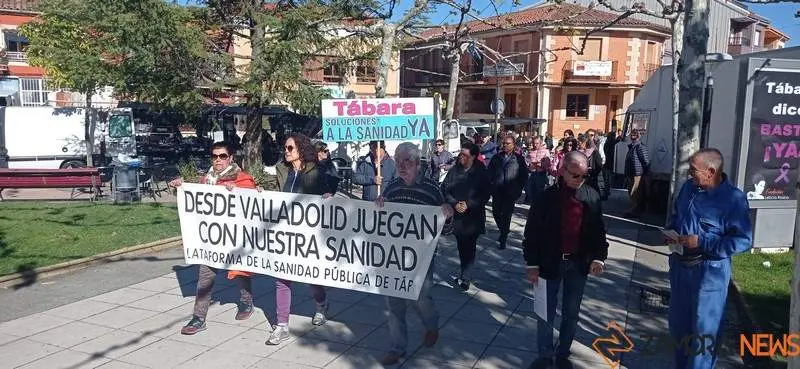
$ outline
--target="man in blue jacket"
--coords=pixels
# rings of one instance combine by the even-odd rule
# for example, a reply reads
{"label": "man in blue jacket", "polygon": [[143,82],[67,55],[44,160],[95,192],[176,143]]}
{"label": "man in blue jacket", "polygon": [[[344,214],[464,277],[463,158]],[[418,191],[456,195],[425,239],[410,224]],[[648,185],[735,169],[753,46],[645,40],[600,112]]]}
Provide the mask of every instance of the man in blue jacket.
{"label": "man in blue jacket", "polygon": [[[714,368],[716,361],[716,351],[721,341],[720,328],[725,308],[728,286],[731,276],[731,256],[750,250],[752,246],[752,233],[748,202],[744,193],[729,182],[723,171],[723,156],[717,149],[707,148],[695,153],[690,160],[690,180],[683,185],[675,201],[673,212],[668,223],[668,229],[674,230],[678,236],[674,239],[665,232],[665,241],[673,246],[674,252],[669,256],[671,296],[669,307],[669,332],[676,343],[688,338],[692,346],[688,353],[680,347],[675,349],[675,368],[707,369]],[[707,347],[713,343],[717,347]]]}
{"label": "man in blue jacket", "polygon": [[[353,176],[353,183],[362,186],[362,200],[369,201],[374,201],[379,196],[378,186],[387,184],[397,177],[397,173],[395,163],[392,158],[386,154],[384,141],[371,141],[369,145],[370,149],[370,153],[358,160],[356,171]],[[380,156],[381,175],[377,176],[377,168],[376,164],[378,156]]]}

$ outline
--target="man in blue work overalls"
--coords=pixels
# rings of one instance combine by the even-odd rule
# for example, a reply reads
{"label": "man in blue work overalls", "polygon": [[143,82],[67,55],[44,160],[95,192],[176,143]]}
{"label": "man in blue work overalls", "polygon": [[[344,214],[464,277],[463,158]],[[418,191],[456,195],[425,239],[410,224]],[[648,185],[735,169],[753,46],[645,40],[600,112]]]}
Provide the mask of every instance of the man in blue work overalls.
{"label": "man in blue work overalls", "polygon": [[674,203],[674,208],[667,227],[677,232],[677,238],[670,240],[665,232],[665,241],[679,245],[669,257],[671,295],[669,307],[669,329],[674,342],[690,342],[692,347],[688,351],[678,344],[675,352],[675,369],[709,369],[714,367],[716,362],[716,351],[721,342],[721,324],[725,308],[728,285],[731,277],[731,256],[748,251],[752,244],[752,233],[748,202],[744,193],[729,182],[723,171],[723,158],[718,149],[708,148],[695,153],[690,160],[690,180],[683,185]]}

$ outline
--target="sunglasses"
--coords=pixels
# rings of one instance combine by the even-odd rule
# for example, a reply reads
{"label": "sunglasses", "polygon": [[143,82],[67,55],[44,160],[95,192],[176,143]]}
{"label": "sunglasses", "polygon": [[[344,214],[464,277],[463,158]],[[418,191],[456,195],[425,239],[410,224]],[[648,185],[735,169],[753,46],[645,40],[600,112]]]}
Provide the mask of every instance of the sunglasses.
{"label": "sunglasses", "polygon": [[288,152],[293,152],[295,148],[295,147],[291,145],[287,145],[286,147],[285,145],[285,150]]}
{"label": "sunglasses", "polygon": [[216,155],[218,154],[212,154],[211,156],[212,160],[216,160],[219,159],[224,160],[226,160],[231,157],[230,156],[229,154],[222,154]]}
{"label": "sunglasses", "polygon": [[572,172],[567,169],[566,171],[572,179],[579,180],[577,179],[582,179],[584,180],[589,178],[589,175],[587,174],[576,174]]}

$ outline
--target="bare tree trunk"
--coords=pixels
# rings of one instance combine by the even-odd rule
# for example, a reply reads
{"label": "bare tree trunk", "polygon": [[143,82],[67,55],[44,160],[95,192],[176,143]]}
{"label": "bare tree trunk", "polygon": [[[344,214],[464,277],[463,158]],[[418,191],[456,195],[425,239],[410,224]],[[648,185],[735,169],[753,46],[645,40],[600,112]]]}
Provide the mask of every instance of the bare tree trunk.
{"label": "bare tree trunk", "polygon": [[[250,168],[262,166],[262,125],[261,110],[264,98],[263,87],[258,89],[261,92],[257,94],[251,93],[247,95],[247,105],[250,109],[247,116],[246,131],[245,136],[247,141],[243,143],[245,153],[242,164],[246,170]],[[256,19],[257,13],[261,11],[262,0],[252,0],[250,7],[250,24],[252,25],[250,36],[251,56],[253,61],[261,60],[264,46],[265,30],[263,26]],[[257,63],[253,62],[250,66],[250,76],[251,86],[260,86],[263,82],[261,77],[261,68]]]}
{"label": "bare tree trunk", "polygon": [[386,91],[388,80],[388,76],[391,65],[391,61],[394,50],[394,43],[396,35],[396,25],[389,23],[385,23],[381,29],[381,54],[379,60],[375,92],[376,98],[382,98],[386,97]]}
{"label": "bare tree trunk", "polygon": [[451,62],[450,80],[449,84],[447,104],[445,114],[445,119],[448,121],[453,119],[454,109],[458,84],[460,75],[461,50],[459,45],[454,45],[450,52],[449,58]]}
{"label": "bare tree trunk", "polygon": [[94,165],[93,161],[94,145],[95,120],[91,118],[92,101],[91,97],[92,93],[90,92],[86,92],[86,97],[85,122],[84,126],[85,128],[86,156],[86,161],[87,167],[93,167]]}
{"label": "bare tree trunk", "polygon": [[708,27],[708,14],[709,0],[687,0],[685,4],[685,11],[683,45],[678,62],[678,69],[680,85],[679,98],[679,111],[677,135],[673,166],[673,180],[670,187],[670,203],[679,186],[678,181],[682,181],[688,178],[688,172],[690,156],[700,149],[700,132],[702,120],[702,107],[705,77],[705,69],[704,64],[709,34]]}
{"label": "bare tree trunk", "polygon": [[670,20],[672,32],[671,42],[672,56],[672,64],[671,68],[672,76],[672,139],[673,161],[673,169],[671,175],[668,200],[667,215],[667,223],[673,211],[673,206],[674,194],[676,193],[679,179],[678,178],[679,149],[678,145],[680,113],[680,92],[679,69],[678,62],[682,56],[684,26],[683,19],[685,14],[681,11],[676,19]]}

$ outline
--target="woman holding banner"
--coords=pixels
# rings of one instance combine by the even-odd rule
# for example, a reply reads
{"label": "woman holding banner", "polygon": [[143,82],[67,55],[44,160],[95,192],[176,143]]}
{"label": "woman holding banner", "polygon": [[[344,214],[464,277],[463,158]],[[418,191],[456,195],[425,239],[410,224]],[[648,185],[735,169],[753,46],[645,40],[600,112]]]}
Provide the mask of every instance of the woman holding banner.
{"label": "woman holding banner", "polygon": [[[329,193],[324,193],[324,184],[317,165],[318,159],[317,152],[309,138],[301,134],[293,133],[288,136],[284,145],[284,160],[277,164],[276,169],[278,186],[277,191],[293,193],[322,195],[327,198],[333,195]],[[277,345],[289,338],[288,322],[290,313],[292,293],[291,288],[291,281],[279,279],[276,282],[276,305],[277,325],[273,330],[266,342],[267,345]],[[324,324],[327,320],[328,304],[324,287],[316,285],[309,285],[317,305],[317,310],[312,320],[312,324],[318,326]]]}
{"label": "woman holding banner", "polygon": [[[233,156],[227,143],[217,142],[212,145],[211,152],[212,166],[207,173],[201,180],[202,184],[225,186],[229,191],[235,187],[244,188],[257,188],[252,176],[241,169],[233,160]],[[181,330],[181,334],[192,335],[206,329],[205,322],[211,299],[211,294],[217,272],[217,270],[202,264],[198,266],[199,274],[193,315],[190,321]],[[229,271],[228,278],[234,280],[240,288],[241,296],[240,300],[237,304],[236,320],[246,320],[253,314],[253,300],[250,279],[250,273],[237,271]],[[168,184],[177,188],[183,184],[183,178],[176,178]]]}

